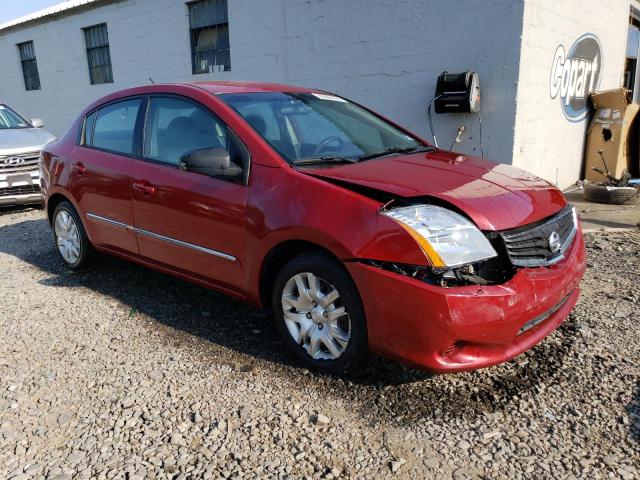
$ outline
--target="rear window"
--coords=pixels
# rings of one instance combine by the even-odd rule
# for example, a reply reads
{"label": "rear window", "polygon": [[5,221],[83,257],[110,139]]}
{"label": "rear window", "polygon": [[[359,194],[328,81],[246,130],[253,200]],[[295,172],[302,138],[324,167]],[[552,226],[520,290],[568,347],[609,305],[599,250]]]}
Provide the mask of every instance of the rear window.
{"label": "rear window", "polygon": [[85,144],[101,149],[130,155],[133,154],[134,133],[137,117],[141,102],[141,99],[130,99],[110,104],[100,109],[87,117],[85,124]]}

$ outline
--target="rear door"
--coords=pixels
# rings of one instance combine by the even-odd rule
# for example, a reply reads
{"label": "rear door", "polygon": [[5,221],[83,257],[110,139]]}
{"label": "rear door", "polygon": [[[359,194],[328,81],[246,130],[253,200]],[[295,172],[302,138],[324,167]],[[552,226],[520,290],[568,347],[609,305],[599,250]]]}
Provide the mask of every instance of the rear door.
{"label": "rear door", "polygon": [[[246,184],[249,165],[249,154],[245,147],[228,127],[209,109],[193,100],[177,96],[154,96],[149,99],[143,136],[143,158],[134,161],[132,174],[134,223],[141,255],[156,262],[218,284],[222,288],[234,291],[242,290],[246,211],[247,188]],[[243,175],[234,179],[213,177],[177,168],[184,153],[211,148],[222,148],[230,151],[232,161],[243,169]]]}
{"label": "rear door", "polygon": [[135,135],[139,115],[142,111],[143,97],[135,97],[115,101],[100,107],[87,115],[80,144],[76,151],[70,167],[70,189],[86,219],[86,224],[94,244],[129,253],[138,254],[136,238],[132,230],[133,220],[131,201],[131,171],[136,148]]}

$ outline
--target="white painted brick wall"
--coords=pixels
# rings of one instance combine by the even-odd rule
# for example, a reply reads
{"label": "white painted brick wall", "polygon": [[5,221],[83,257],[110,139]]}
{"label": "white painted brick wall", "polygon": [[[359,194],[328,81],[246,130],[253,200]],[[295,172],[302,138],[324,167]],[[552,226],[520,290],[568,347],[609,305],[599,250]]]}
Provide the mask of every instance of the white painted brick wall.
{"label": "white painted brick wall", "polygon": [[[187,8],[183,0],[123,0],[0,34],[0,98],[30,116],[44,118],[47,128],[59,136],[74,116],[89,102],[114,90],[147,83],[150,76],[157,82],[223,79],[273,81],[327,89],[366,104],[406,126],[415,118],[412,129],[428,138],[425,107],[434,94],[436,78],[441,71],[477,70],[481,77],[484,157],[523,167],[565,187],[579,177],[586,121],[571,123],[564,118],[558,100],[549,97],[549,76],[553,54],[559,42],[568,47],[584,32],[596,33],[603,47],[604,63],[600,88],[614,88],[621,84],[629,7],[629,0],[603,2],[576,0],[490,0],[479,2],[472,0],[429,1],[410,0],[229,0],[232,71],[192,76],[191,69]],[[107,22],[115,83],[90,86],[82,27]],[[449,147],[459,123],[468,127],[458,151],[479,154],[478,115],[433,115],[440,146]],[[42,87],[40,91],[25,92],[16,44],[28,40],[34,41]]]}
{"label": "white painted brick wall", "polygon": [[[236,31],[232,30],[232,42],[246,41],[249,48],[241,48],[239,53],[232,52],[234,76],[258,80],[272,74],[279,81],[331,90],[369,106],[406,126],[417,116],[412,128],[424,136],[428,136],[425,107],[433,96],[437,77],[443,70],[454,71],[474,70],[480,74],[482,93],[484,151],[487,156],[503,162],[511,162],[520,31],[523,6],[520,2],[498,0],[481,2],[458,0],[446,2],[411,0],[287,1],[258,2],[245,0],[234,2],[234,9],[244,12]],[[434,115],[434,124],[441,146],[450,146],[457,126],[463,122],[467,128],[460,151],[479,154],[478,115]],[[253,38],[238,39],[238,30],[260,24],[263,18],[274,21],[275,27],[257,44]],[[266,57],[269,61],[264,70],[255,67]]]}
{"label": "white painted brick wall", "polygon": [[[405,125],[418,116],[411,128],[427,137],[425,106],[433,96],[437,76],[442,70],[459,71],[470,69],[479,72],[481,80],[484,148],[485,156],[510,163],[513,149],[513,127],[523,6],[520,0],[451,0],[447,2],[412,0],[229,0],[229,12],[232,72],[191,75],[187,6],[180,0],[124,0],[72,15],[0,34],[0,97],[31,117],[44,117],[46,128],[60,135],[74,116],[89,102],[109,92],[144,83],[151,77],[157,82],[220,79],[277,81],[332,90],[369,106]],[[114,84],[90,85],[81,28],[102,22],[108,23]],[[460,151],[479,154],[478,115],[434,115],[435,127],[441,146],[449,146],[459,123],[464,123],[467,128]],[[34,40],[42,87],[40,91],[25,92],[15,43]]]}
{"label": "white painted brick wall", "polygon": [[563,44],[567,51],[578,37],[585,33],[593,33],[600,39],[603,60],[600,90],[622,86],[630,2],[626,0],[597,1],[559,0],[549,1],[529,0],[525,3],[517,99],[513,164],[539,175],[565,188],[579,178],[582,163],[585,133],[588,119],[578,122],[570,122],[563,116],[559,98],[551,99],[549,91],[550,72],[554,54],[558,45]]}

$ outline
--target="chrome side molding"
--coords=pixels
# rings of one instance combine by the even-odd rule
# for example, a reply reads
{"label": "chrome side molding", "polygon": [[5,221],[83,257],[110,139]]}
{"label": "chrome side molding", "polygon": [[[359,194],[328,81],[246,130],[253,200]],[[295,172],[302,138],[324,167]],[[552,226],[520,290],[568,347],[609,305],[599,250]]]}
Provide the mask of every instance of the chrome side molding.
{"label": "chrome side molding", "polygon": [[115,226],[123,228],[134,232],[143,235],[170,243],[182,247],[191,249],[231,261],[236,261],[237,258],[229,254],[190,243],[162,235],[143,229],[138,228],[118,221],[89,212],[85,215],[90,218]]}

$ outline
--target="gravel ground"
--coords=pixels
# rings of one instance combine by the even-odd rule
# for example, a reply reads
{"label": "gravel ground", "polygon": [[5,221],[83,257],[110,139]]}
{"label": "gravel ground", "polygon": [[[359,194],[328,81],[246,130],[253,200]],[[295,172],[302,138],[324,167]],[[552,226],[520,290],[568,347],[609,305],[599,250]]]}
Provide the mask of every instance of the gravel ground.
{"label": "gravel ground", "polygon": [[375,357],[367,369],[347,378],[326,377],[301,369],[285,354],[267,319],[256,310],[221,295],[111,257],[100,257],[94,268],[77,274],[66,270],[55,251],[47,223],[40,210],[4,210],[0,216],[0,478],[339,478],[624,478],[640,478],[640,315],[639,310],[640,232],[590,235],[588,239],[590,262],[580,303],[562,327],[531,351],[506,364],[472,373],[433,377]]}

